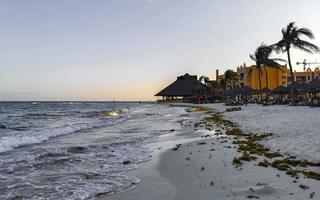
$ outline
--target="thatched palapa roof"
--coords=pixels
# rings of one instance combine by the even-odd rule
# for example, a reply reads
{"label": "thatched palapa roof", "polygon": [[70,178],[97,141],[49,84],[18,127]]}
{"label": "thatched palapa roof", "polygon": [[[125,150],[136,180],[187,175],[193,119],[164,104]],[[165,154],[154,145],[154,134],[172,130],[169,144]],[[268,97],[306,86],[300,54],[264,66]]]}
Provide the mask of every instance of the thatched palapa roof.
{"label": "thatched palapa roof", "polygon": [[187,72],[185,75],[177,77],[177,80],[165,88],[155,95],[156,96],[184,96],[182,97],[189,96],[193,96],[197,95],[197,91],[200,90],[204,90],[206,93],[207,89],[207,86],[203,84],[199,81],[198,80],[196,75],[189,75]]}

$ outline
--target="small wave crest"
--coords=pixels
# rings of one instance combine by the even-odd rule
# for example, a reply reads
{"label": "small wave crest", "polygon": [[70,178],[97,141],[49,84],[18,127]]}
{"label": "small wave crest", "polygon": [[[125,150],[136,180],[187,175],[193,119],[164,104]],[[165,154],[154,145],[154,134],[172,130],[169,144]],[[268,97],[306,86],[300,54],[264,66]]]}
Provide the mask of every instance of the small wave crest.
{"label": "small wave crest", "polygon": [[0,124],[0,129],[6,129],[7,128],[6,125],[5,125],[1,123]]}
{"label": "small wave crest", "polygon": [[74,133],[79,131],[92,129],[96,128],[100,128],[119,123],[125,120],[125,118],[120,118],[116,120],[106,120],[92,124],[88,123],[76,124],[60,127],[53,128],[37,132],[32,133],[28,132],[21,134],[6,136],[0,138],[0,153],[3,152],[9,151],[22,146],[40,143],[49,140],[50,138],[65,135]]}
{"label": "small wave crest", "polygon": [[108,116],[114,116],[112,117],[118,116],[118,113],[115,111],[109,111],[111,112],[106,112],[105,115]]}
{"label": "small wave crest", "polygon": [[108,116],[115,117],[121,114],[125,114],[128,113],[128,109],[124,108],[126,109],[115,109],[111,111],[105,112],[105,115]]}

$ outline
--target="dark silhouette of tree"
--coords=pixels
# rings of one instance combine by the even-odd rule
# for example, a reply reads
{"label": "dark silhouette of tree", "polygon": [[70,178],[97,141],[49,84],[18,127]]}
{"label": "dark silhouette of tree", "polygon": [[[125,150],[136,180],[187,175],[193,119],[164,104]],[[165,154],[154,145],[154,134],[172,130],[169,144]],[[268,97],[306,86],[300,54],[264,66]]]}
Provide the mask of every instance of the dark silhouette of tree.
{"label": "dark silhouette of tree", "polygon": [[282,39],[277,43],[273,45],[273,49],[274,48],[276,52],[286,52],[287,54],[291,77],[291,104],[295,106],[296,100],[295,102],[294,87],[295,77],[294,77],[292,65],[291,63],[290,50],[292,47],[295,48],[302,50],[309,53],[318,52],[320,51],[319,47],[311,43],[304,40],[300,39],[301,36],[305,36],[309,38],[310,39],[314,39],[314,36],[311,30],[307,28],[299,28],[295,26],[295,22],[292,22],[287,25],[287,27],[282,29]]}
{"label": "dark silhouette of tree", "polygon": [[[273,50],[271,46],[265,45],[267,44],[262,43],[255,51],[254,54],[251,54],[249,55],[252,60],[256,62],[255,68],[257,69],[258,73],[259,84],[260,94],[260,100],[262,103],[262,82],[261,84],[262,68],[266,69],[265,70],[266,78],[266,95],[268,98],[268,81],[267,68],[273,68],[281,70],[281,65],[277,62],[280,61],[286,61],[278,58],[270,58],[271,54]],[[248,76],[250,77],[252,73],[253,69],[252,68],[249,72]]]}
{"label": "dark silhouette of tree", "polygon": [[239,77],[236,71],[235,73],[234,71],[230,69],[226,71],[225,71],[224,75],[225,83],[224,81],[225,85],[225,88],[226,90],[229,85],[230,89],[233,87],[233,82],[239,79]]}
{"label": "dark silhouette of tree", "polygon": [[199,79],[200,82],[205,84],[206,85],[207,85],[210,79],[209,78],[209,77],[202,75]]}

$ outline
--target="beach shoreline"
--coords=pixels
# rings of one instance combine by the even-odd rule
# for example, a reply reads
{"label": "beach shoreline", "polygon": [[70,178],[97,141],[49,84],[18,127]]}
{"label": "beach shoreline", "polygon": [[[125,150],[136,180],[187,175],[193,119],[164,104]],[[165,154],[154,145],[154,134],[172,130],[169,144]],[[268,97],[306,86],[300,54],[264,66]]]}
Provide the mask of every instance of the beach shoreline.
{"label": "beach shoreline", "polygon": [[[252,199],[256,198],[265,199],[297,199],[316,198],[318,192],[317,187],[318,181],[313,179],[307,179],[302,175],[298,177],[288,175],[286,170],[281,171],[276,168],[269,166],[264,167],[258,165],[259,161],[263,161],[264,156],[257,156],[256,160],[241,161],[241,166],[237,166],[234,162],[235,158],[239,158],[245,154],[239,150],[239,142],[241,135],[223,134],[234,129],[233,124],[230,120],[226,120],[221,115],[221,122],[223,126],[215,124],[207,119],[196,123],[194,128],[204,131],[198,137],[188,141],[182,138],[176,140],[152,144],[151,148],[153,152],[151,161],[145,163],[138,169],[130,172],[142,181],[132,190],[108,196],[101,197],[101,199],[120,199],[120,200],[133,199],[210,199],[214,197],[214,199]],[[213,110],[212,106],[201,106],[186,104],[179,105],[180,106],[191,106],[199,112],[215,115],[217,111]]]}

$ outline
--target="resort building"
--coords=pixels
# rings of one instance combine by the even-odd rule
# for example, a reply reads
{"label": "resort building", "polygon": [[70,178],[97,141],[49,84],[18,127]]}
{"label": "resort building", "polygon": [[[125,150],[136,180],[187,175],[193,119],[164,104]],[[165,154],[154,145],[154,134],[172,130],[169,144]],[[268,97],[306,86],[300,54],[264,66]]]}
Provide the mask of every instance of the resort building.
{"label": "resort building", "polygon": [[177,80],[172,83],[168,86],[155,95],[155,96],[160,97],[162,97],[162,100],[176,100],[174,101],[180,100],[184,100],[192,97],[203,96],[208,94],[208,87],[204,84],[202,83],[198,80],[196,75],[189,75],[187,72],[186,74],[178,77],[177,76]]}
{"label": "resort building", "polygon": [[[284,65],[283,67],[282,65],[282,70],[269,67],[263,68],[262,67],[261,76],[261,80],[262,88],[266,88],[266,79],[268,76],[268,87],[271,91],[272,90],[280,86],[287,86],[288,82],[288,72],[289,72],[286,65]],[[256,90],[258,90],[260,87],[258,75],[258,71],[254,65],[247,67],[245,63],[236,69],[239,77],[239,80],[237,81],[237,85],[244,86],[248,86]]]}
{"label": "resort building", "polygon": [[[314,71],[311,70],[311,68],[309,68],[305,71],[301,72],[298,72],[294,71],[294,73],[295,81],[299,83],[308,83],[314,80],[316,80],[320,79],[320,67],[316,67]],[[289,71],[288,74],[288,83],[291,83],[291,75]]]}
{"label": "resort building", "polygon": [[[290,85],[292,80],[291,76],[290,71],[286,65],[284,65],[281,70],[276,69],[268,67],[266,68],[267,72],[267,76],[263,67],[261,77],[262,88],[266,88],[266,77],[268,76],[268,84],[270,90],[274,89],[280,86],[285,86]],[[248,67],[244,64],[237,68],[237,72],[239,76],[239,80],[236,85],[245,85],[255,89],[259,89],[258,71],[255,67],[255,65]],[[314,80],[320,79],[320,67],[316,67],[313,72],[310,67],[306,71],[300,72],[294,71],[295,81],[299,83],[308,83]]]}

